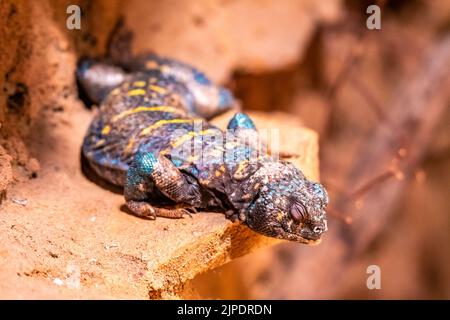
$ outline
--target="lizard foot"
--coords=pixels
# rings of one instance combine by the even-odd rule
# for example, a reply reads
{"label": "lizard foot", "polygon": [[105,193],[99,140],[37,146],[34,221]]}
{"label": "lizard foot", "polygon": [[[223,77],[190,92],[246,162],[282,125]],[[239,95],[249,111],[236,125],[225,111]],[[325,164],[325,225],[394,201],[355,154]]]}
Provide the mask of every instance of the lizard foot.
{"label": "lizard foot", "polygon": [[225,212],[225,217],[233,222],[237,221],[239,220],[239,216],[238,215],[235,211],[231,210],[229,210]]}
{"label": "lizard foot", "polygon": [[162,217],[166,218],[177,219],[184,218],[185,214],[192,218],[192,214],[188,209],[184,208],[167,209],[165,208],[154,207],[148,203],[143,201],[129,201],[125,204],[131,212],[137,216],[141,217],[148,218],[156,219],[156,217]]}
{"label": "lizard foot", "polygon": [[156,215],[159,217],[163,217],[167,218],[176,219],[184,218],[184,215],[188,215],[191,219],[192,218],[192,214],[191,213],[188,209],[184,208],[167,209],[163,208],[155,208],[156,210]]}
{"label": "lizard foot", "polygon": [[126,204],[127,208],[134,214],[137,216],[147,218],[151,218],[156,219],[157,213],[155,208],[148,203],[147,202],[139,201],[127,201]]}

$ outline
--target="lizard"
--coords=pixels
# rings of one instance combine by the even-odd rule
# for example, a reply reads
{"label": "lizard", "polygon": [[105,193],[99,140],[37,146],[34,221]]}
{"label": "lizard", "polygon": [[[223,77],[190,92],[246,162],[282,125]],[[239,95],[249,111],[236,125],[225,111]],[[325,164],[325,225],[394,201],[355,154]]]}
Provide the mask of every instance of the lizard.
{"label": "lizard", "polygon": [[158,217],[181,218],[201,210],[224,212],[226,217],[233,221],[239,220],[251,229],[265,236],[310,244],[320,242],[322,234],[327,230],[326,207],[328,203],[327,192],[321,184],[307,179],[303,173],[290,162],[272,158],[265,150],[254,143],[258,133],[253,120],[245,113],[237,112],[230,120],[225,131],[211,124],[209,120],[237,105],[237,100],[229,90],[212,82],[204,73],[186,63],[153,54],[144,54],[134,58],[126,65],[119,65],[106,61],[91,59],[83,59],[79,62],[76,73],[80,85],[91,101],[100,106],[85,135],[82,147],[82,155],[97,174],[110,183],[123,187],[126,208],[137,216],[150,219]]}

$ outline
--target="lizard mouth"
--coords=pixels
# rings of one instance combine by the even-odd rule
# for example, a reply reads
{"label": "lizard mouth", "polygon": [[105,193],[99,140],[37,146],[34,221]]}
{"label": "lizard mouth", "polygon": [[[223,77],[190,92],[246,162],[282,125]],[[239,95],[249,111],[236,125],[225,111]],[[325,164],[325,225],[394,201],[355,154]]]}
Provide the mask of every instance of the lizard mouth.
{"label": "lizard mouth", "polygon": [[321,243],[322,239],[319,237],[314,239],[312,238],[306,238],[298,235],[294,235],[294,239],[289,239],[289,240],[305,244],[310,245],[317,245]]}
{"label": "lizard mouth", "polygon": [[[300,224],[295,230],[291,230],[291,231],[284,230],[284,234],[279,238],[281,238],[292,241],[310,245],[317,245],[322,241],[321,237],[323,233],[322,232],[318,232],[313,227],[312,230],[311,230],[303,224]],[[326,231],[326,227],[325,225],[325,229]]]}
{"label": "lizard mouth", "polygon": [[321,238],[315,240],[309,239],[311,240],[306,239],[306,243],[305,241],[306,244],[314,246],[320,244],[322,240]]}
{"label": "lizard mouth", "polygon": [[283,231],[279,236],[276,237],[278,238],[294,242],[301,243],[309,245],[318,245],[322,240],[321,236],[319,235],[299,231],[297,232],[288,232],[284,230]]}
{"label": "lizard mouth", "polygon": [[291,241],[294,242],[310,245],[314,246],[320,244],[322,240],[321,238],[313,239],[311,239],[305,238],[296,234],[290,234],[287,236],[279,236],[278,238]]}
{"label": "lizard mouth", "polygon": [[323,234],[327,231],[327,222],[328,221],[324,220],[319,222],[315,221],[308,221],[304,223],[300,223],[295,232],[297,236],[305,240],[310,244],[316,244],[320,243],[321,238]]}

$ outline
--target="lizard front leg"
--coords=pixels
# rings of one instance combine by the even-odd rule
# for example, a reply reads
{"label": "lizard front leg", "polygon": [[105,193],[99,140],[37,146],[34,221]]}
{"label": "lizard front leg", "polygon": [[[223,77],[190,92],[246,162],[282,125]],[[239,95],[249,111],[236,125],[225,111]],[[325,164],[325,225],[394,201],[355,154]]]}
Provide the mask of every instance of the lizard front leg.
{"label": "lizard front leg", "polygon": [[[236,113],[230,120],[227,126],[227,130],[233,130],[234,135],[244,144],[256,149],[260,149],[269,154],[274,154],[273,150],[269,149],[269,146],[265,144],[262,140],[258,131],[253,121],[247,114],[243,113]],[[275,150],[280,157],[284,159],[293,157],[298,156],[297,154],[288,152],[282,152],[279,150]]]}
{"label": "lizard front leg", "polygon": [[139,216],[156,218],[157,216],[171,218],[182,218],[184,214],[191,214],[185,209],[168,210],[168,209],[154,207],[147,202],[149,193],[156,188],[168,198],[180,205],[194,208],[200,204],[201,198],[198,185],[192,181],[188,181],[172,162],[162,155],[155,156],[152,152],[138,152],[128,170],[124,191],[125,198],[127,207],[134,213]]}
{"label": "lizard front leg", "polygon": [[236,113],[230,120],[227,126],[227,129],[236,130],[246,129],[249,130],[256,131],[256,127],[254,123],[250,117],[247,114],[243,113]]}
{"label": "lizard front leg", "polygon": [[244,144],[254,148],[258,149],[263,146],[261,140],[260,142],[260,137],[255,125],[251,118],[245,113],[236,113],[230,120],[227,126],[227,129],[232,131],[235,136]]}

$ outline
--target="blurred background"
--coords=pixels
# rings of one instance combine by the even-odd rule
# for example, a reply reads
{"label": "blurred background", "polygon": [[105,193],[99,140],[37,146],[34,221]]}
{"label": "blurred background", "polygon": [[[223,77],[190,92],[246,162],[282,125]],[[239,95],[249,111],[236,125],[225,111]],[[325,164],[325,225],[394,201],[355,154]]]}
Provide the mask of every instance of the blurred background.
{"label": "blurred background", "polygon": [[[118,25],[133,33],[133,53],[151,51],[189,62],[232,90],[241,101],[245,111],[284,112],[302,121],[304,125],[318,132],[320,139],[320,176],[330,195],[329,232],[320,245],[315,247],[285,243],[245,256],[214,270],[199,275],[188,284],[203,298],[248,299],[325,299],[329,298],[384,299],[398,298],[450,299],[450,107],[450,2],[445,0],[387,0],[381,1],[333,0],[316,1],[310,0],[190,0],[132,1],[110,0],[85,1],[50,0],[37,3],[30,1],[0,1],[0,29],[3,46],[0,67],[3,73],[0,85],[9,96],[6,111],[0,113],[0,121],[8,115],[3,138],[12,140],[10,132],[30,132],[29,125],[37,116],[40,108],[61,112],[56,104],[39,102],[50,101],[54,91],[76,96],[73,74],[76,61],[80,56],[105,55],[110,48],[112,35]],[[76,3],[81,9],[81,29],[76,32],[66,28],[66,7]],[[381,289],[369,290],[367,286],[367,268],[372,265],[380,266]],[[367,7],[374,4],[380,8],[381,29],[369,29]],[[27,81],[30,92],[20,86],[9,88],[8,83],[20,78],[25,73],[29,74]],[[0,192],[12,180],[1,165]],[[20,153],[8,152],[20,165]],[[33,165],[24,165],[25,172],[33,172]],[[23,146],[19,139],[12,144]]]}
{"label": "blurred background", "polygon": [[[439,66],[448,79],[448,53],[450,25],[450,5],[444,1],[342,1],[335,12],[314,26],[297,61],[286,67],[274,71],[254,74],[236,72],[231,82],[246,108],[268,110],[278,109],[300,116],[305,125],[318,131],[320,135],[321,177],[330,194],[330,228],[339,228],[338,234],[331,234],[319,247],[307,248],[293,244],[286,244],[242,258],[196,279],[204,294],[216,297],[275,298],[285,299],[320,298],[390,299],[395,298],[450,298],[450,270],[447,266],[450,258],[450,203],[448,198],[450,175],[450,115],[448,95],[441,92],[449,89],[448,80],[439,89],[439,81],[428,69],[432,60],[439,59],[439,42],[446,40],[447,62]],[[381,9],[381,30],[367,30],[366,25],[366,8],[375,2]],[[368,265],[378,265],[381,271],[381,290],[367,290]],[[439,107],[429,98],[424,100],[419,90],[430,90],[436,95],[444,95]],[[409,164],[398,166],[399,157]]]}
{"label": "blurred background", "polygon": [[[195,283],[205,297],[298,299],[311,298],[363,299],[422,298],[450,298],[450,270],[447,266],[450,258],[450,203],[448,197],[450,177],[450,116],[448,91],[450,12],[449,3],[444,1],[349,1],[321,3],[317,1],[308,5],[322,5],[323,15],[305,31],[303,18],[295,21],[307,36],[296,59],[287,65],[267,71],[253,72],[235,70],[229,84],[248,110],[281,110],[300,117],[304,124],[320,133],[321,180],[330,193],[330,227],[340,231],[327,237],[320,246],[311,248],[288,243],[241,258],[195,279]],[[381,30],[367,30],[366,25],[366,8],[375,2],[381,9]],[[381,290],[368,290],[366,281],[369,276],[366,269],[371,265],[379,265],[381,273]],[[441,41],[446,41],[446,61],[438,67],[444,72],[438,76],[428,69],[431,60],[440,59],[437,47]],[[429,90],[443,98],[437,104],[430,98],[423,98],[420,90]],[[294,24],[283,36],[286,41],[294,41],[297,32]],[[437,83],[442,75],[447,79],[444,86]],[[284,20],[280,15],[273,23]]]}

